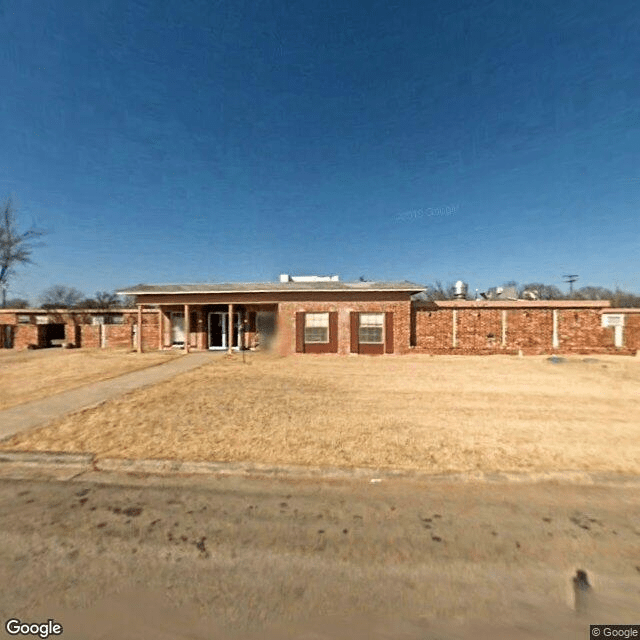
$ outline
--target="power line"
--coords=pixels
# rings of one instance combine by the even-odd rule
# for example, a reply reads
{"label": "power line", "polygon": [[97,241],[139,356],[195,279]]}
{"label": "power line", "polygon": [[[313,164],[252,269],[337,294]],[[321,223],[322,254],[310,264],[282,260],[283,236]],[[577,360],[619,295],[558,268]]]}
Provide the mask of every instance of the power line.
{"label": "power line", "polygon": [[568,275],[564,275],[562,276],[565,280],[565,282],[569,284],[570,288],[570,295],[573,295],[573,283],[580,277],[576,274],[572,274]]}

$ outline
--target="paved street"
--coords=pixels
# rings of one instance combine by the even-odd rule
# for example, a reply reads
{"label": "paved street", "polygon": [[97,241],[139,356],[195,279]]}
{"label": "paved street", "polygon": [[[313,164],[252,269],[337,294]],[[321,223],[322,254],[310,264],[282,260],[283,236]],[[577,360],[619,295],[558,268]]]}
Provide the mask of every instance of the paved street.
{"label": "paved street", "polygon": [[[367,480],[341,481],[253,479],[235,477],[165,478],[140,474],[89,473],[70,481],[0,479],[0,573],[4,587],[0,616],[36,623],[52,618],[64,626],[64,639],[184,638],[450,638],[481,637],[482,627],[508,626],[500,637],[539,638],[585,637],[587,617],[606,615],[609,622],[631,622],[640,601],[640,494],[635,487],[511,483],[431,482],[394,479],[373,483]],[[586,614],[576,613],[571,578],[579,567],[586,570],[592,583]]]}

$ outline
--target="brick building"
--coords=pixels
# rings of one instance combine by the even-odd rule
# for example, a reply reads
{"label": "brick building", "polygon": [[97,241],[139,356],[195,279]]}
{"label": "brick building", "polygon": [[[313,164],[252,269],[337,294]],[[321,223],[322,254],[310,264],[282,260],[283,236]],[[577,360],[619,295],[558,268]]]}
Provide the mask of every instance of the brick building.
{"label": "brick building", "polygon": [[[134,348],[136,341],[138,318],[138,309],[109,309],[105,310],[85,309],[74,310],[62,309],[0,309],[0,348],[12,348],[17,350],[63,346],[91,348]],[[146,325],[153,325],[156,313],[144,312],[142,322]],[[147,349],[152,346],[145,337]]]}
{"label": "brick building", "polygon": [[119,292],[136,297],[137,309],[105,310],[0,310],[0,347],[18,349],[65,345],[89,348],[224,350],[274,347],[282,356],[295,353],[378,354],[490,354],[596,353],[634,354],[640,347],[640,309],[611,309],[609,301],[457,300],[427,302],[414,299],[424,287],[408,282],[341,282],[335,277],[281,277],[280,282],[185,285],[139,285]]}
{"label": "brick building", "polygon": [[156,328],[157,348],[182,347],[186,350],[250,348],[266,342],[273,344],[282,355],[294,353],[361,353],[365,354],[406,353],[410,349],[411,317],[411,296],[423,290],[422,286],[411,283],[341,282],[335,277],[291,278],[282,275],[280,282],[188,285],[140,285],[120,292],[135,297],[141,312],[153,307],[157,316]]}

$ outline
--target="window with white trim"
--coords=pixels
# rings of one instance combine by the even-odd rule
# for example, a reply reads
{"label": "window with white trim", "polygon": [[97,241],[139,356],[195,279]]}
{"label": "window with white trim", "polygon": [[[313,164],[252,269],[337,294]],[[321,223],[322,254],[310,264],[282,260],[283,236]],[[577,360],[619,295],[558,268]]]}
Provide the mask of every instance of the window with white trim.
{"label": "window with white trim", "polygon": [[305,326],[304,335],[305,343],[329,343],[329,312],[325,313],[305,313]]}
{"label": "window with white trim", "polygon": [[384,313],[360,313],[359,318],[359,342],[367,344],[379,344],[383,343],[384,324]]}

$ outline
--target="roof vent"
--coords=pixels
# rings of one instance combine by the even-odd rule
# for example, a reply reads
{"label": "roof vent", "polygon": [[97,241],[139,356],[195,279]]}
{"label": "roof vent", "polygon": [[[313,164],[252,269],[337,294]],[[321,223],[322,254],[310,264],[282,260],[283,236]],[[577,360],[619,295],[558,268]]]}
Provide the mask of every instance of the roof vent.
{"label": "roof vent", "polygon": [[454,290],[454,297],[457,299],[466,299],[467,294],[468,286],[465,282],[459,280],[455,283]]}
{"label": "roof vent", "polygon": [[280,282],[282,283],[289,282],[290,280],[290,276],[287,274],[280,274],[279,279]]}

